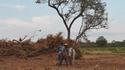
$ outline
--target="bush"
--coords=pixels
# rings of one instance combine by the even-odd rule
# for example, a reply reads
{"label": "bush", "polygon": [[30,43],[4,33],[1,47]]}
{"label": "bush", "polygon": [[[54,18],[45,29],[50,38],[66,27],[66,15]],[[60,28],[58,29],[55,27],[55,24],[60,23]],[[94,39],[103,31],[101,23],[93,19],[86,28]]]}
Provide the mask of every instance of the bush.
{"label": "bush", "polygon": [[97,38],[96,43],[98,47],[103,47],[107,45],[107,41],[103,36],[99,36],[101,37]]}

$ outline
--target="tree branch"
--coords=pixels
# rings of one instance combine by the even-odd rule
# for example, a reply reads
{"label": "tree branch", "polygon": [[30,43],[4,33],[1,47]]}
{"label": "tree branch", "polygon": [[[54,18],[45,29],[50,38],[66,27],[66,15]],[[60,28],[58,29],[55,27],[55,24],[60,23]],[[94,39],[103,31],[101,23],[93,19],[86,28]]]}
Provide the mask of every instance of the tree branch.
{"label": "tree branch", "polygon": [[48,5],[56,10],[58,14],[62,19],[64,23],[64,25],[65,25],[67,30],[69,30],[69,28],[63,16],[58,9],[59,8],[57,8],[53,5],[54,6],[51,5],[50,0],[48,0]]}

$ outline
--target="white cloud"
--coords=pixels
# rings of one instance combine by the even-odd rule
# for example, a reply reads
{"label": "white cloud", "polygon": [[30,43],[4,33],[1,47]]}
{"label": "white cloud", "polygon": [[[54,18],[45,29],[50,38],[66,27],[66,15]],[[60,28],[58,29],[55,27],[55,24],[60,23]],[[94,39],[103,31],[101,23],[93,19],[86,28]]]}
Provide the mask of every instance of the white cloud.
{"label": "white cloud", "polygon": [[[54,18],[56,17],[46,16],[42,16],[44,17],[38,16],[37,17],[33,17],[32,19],[32,23],[40,26],[45,26],[45,27],[49,25],[50,25],[54,24],[52,23],[55,22]],[[51,21],[51,22],[50,23],[50,21]]]}
{"label": "white cloud", "polygon": [[120,41],[125,40],[124,35],[125,37],[125,30],[124,32],[125,28],[125,24],[121,24],[124,22],[120,23],[116,22],[113,22],[109,24],[109,28],[107,29],[94,30],[90,31],[88,35],[91,41],[92,40],[96,40],[97,38],[97,37],[101,36],[105,36],[108,41],[111,42],[112,40],[116,40]]}
{"label": "white cloud", "polygon": [[23,5],[16,5],[12,7],[16,9],[19,11],[23,11],[27,8]]}
{"label": "white cloud", "polygon": [[[67,33],[65,29],[64,25],[60,19],[59,17],[55,16],[34,16],[36,17],[32,17],[32,19],[28,21],[20,20],[22,19],[12,18],[4,19],[0,19],[0,38],[8,38],[10,39],[17,38],[21,37],[25,35],[30,35],[28,34],[32,35],[35,30],[41,29],[42,31],[39,35],[39,37],[44,37],[49,34],[54,33],[60,32],[64,32],[65,37],[66,36],[66,32]],[[109,29],[93,30],[88,33],[88,38],[91,40],[96,40],[97,37],[101,36],[105,36],[109,41],[116,40],[125,40],[123,39],[125,35],[125,27],[124,29],[125,24],[120,24],[117,22],[113,22],[109,24],[110,29],[109,27]],[[75,23],[75,24],[72,29],[73,33],[72,34],[71,33],[72,37],[77,35],[78,23]]]}
{"label": "white cloud", "polygon": [[15,5],[7,4],[1,4],[0,7],[1,8],[7,9],[16,10],[20,12],[25,11],[23,10],[27,9],[27,7],[23,5],[19,5],[13,4]]}
{"label": "white cloud", "polygon": [[9,18],[7,19],[2,19],[0,20],[0,24],[4,25],[5,26],[16,28],[21,27],[25,27],[30,26],[28,27],[32,27],[34,26],[30,23],[26,21],[21,20],[14,18]]}
{"label": "white cloud", "polygon": [[64,25],[63,24],[57,16],[37,16],[32,18],[32,22],[34,25],[41,26],[44,30],[44,28],[47,29],[49,30],[47,31],[52,31],[56,32],[57,30],[57,32],[62,31],[64,31]]}
{"label": "white cloud", "polygon": [[[6,38],[13,39],[21,37],[25,35],[29,35],[28,34],[31,36],[34,32],[35,31],[41,29],[42,31],[41,35],[38,35],[44,37],[49,34],[54,33],[56,33],[62,30],[61,29],[63,30],[63,28],[61,28],[60,24],[59,25],[55,17],[53,16],[39,16],[37,17],[33,17],[30,21],[26,21],[15,18],[1,19],[0,20],[0,27],[1,25],[0,30],[0,39],[2,38]],[[60,25],[60,29],[59,27]]]}
{"label": "white cloud", "polygon": [[1,25],[0,30],[0,38],[7,38],[11,39],[15,38],[13,39],[17,38],[22,37],[26,35],[29,35],[29,33],[31,37],[31,33],[34,33],[32,32],[38,29],[40,29],[40,27],[38,26],[33,25],[31,22],[21,20],[14,18],[10,18],[8,19],[1,19],[0,22],[0,27]]}

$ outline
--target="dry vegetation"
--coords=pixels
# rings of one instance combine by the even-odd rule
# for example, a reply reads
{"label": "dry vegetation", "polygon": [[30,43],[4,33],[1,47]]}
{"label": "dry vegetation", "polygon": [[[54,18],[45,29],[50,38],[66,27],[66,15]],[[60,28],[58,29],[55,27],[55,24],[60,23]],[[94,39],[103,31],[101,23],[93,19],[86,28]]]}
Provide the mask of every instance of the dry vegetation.
{"label": "dry vegetation", "polygon": [[[20,40],[11,40],[13,41],[9,40],[10,41],[6,40],[0,40],[0,56],[13,56],[27,58],[25,57],[37,56],[44,53],[51,53],[56,51],[56,47],[62,42],[66,42],[70,45],[68,46],[74,46],[75,41],[72,40],[68,41],[62,37],[64,36],[61,35],[61,33],[59,33],[55,35],[51,35],[51,34],[46,37],[47,38],[42,38],[40,39],[36,42],[35,43],[30,40],[32,39],[22,40],[18,39]],[[80,52],[78,48],[77,47],[76,49],[78,52],[79,54]]]}

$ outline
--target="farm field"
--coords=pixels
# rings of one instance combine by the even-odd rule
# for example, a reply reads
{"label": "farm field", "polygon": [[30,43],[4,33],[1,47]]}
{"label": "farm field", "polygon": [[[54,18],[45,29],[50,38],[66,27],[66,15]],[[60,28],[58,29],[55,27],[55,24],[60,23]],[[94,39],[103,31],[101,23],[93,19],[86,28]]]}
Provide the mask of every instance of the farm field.
{"label": "farm field", "polygon": [[0,57],[0,70],[125,70],[125,57],[124,55],[120,55],[116,54],[118,55],[108,54],[109,55],[103,54],[99,55],[95,54],[89,55],[91,54],[87,55],[88,54],[84,55],[83,56],[81,59],[75,61],[75,63],[71,66],[61,65],[63,66],[58,66],[56,65],[56,61],[55,54],[50,54],[48,55],[42,55],[35,57],[33,57],[25,59],[17,58],[12,56],[10,57],[6,56],[8,57]]}

